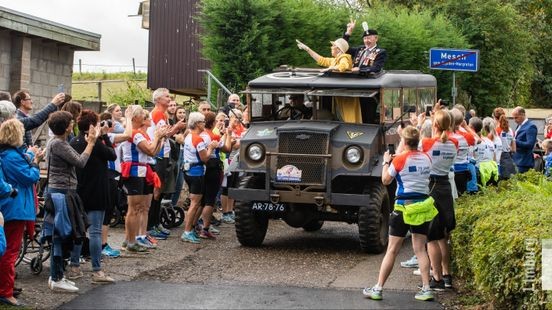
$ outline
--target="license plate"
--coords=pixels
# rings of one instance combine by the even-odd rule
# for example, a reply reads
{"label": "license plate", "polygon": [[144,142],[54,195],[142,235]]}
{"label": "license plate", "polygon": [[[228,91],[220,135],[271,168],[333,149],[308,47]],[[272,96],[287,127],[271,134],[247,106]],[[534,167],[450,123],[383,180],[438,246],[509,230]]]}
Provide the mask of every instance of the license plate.
{"label": "license plate", "polygon": [[284,212],[286,209],[285,204],[281,203],[261,202],[253,202],[252,206],[252,210],[254,211],[271,212]]}

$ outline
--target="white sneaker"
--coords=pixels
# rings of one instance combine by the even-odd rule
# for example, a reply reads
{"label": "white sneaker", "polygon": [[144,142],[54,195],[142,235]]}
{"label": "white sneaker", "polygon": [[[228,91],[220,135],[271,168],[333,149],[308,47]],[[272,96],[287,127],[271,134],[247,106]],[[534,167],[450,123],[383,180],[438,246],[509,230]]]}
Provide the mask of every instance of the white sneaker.
{"label": "white sneaker", "polygon": [[[415,275],[421,276],[421,272],[419,268],[413,271],[414,276]],[[433,272],[430,268],[430,276],[433,276]]]}
{"label": "white sneaker", "polygon": [[59,281],[51,281],[50,285],[50,289],[56,291],[76,292],[80,291],[79,290],[77,287],[69,283],[67,280],[63,279]]}
{"label": "white sneaker", "polygon": [[[76,283],[72,281],[68,280],[64,277],[63,277],[62,281],[64,281],[74,286],[75,286]],[[48,286],[51,290],[52,289],[51,285],[53,281],[52,280],[51,275],[48,279]]]}

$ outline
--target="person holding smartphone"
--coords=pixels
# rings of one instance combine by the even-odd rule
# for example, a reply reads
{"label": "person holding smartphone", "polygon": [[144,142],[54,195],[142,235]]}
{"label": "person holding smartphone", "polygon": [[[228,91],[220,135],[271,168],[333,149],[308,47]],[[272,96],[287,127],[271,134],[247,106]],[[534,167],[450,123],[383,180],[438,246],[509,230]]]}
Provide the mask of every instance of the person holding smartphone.
{"label": "person holding smartphone", "polygon": [[416,300],[428,301],[434,298],[430,289],[429,266],[429,259],[425,247],[429,230],[430,222],[438,212],[433,204],[433,199],[429,197],[429,191],[431,160],[427,154],[418,150],[420,138],[420,133],[414,126],[408,126],[401,131],[401,143],[404,147],[404,151],[394,156],[388,151],[383,155],[382,183],[387,186],[396,178],[397,184],[395,207],[389,218],[389,241],[387,250],[379,271],[378,281],[374,286],[363,289],[363,295],[374,300],[381,300],[383,296],[383,287],[391,272],[396,258],[400,251],[404,239],[409,230],[412,234],[412,244],[421,270],[423,287],[415,296]]}

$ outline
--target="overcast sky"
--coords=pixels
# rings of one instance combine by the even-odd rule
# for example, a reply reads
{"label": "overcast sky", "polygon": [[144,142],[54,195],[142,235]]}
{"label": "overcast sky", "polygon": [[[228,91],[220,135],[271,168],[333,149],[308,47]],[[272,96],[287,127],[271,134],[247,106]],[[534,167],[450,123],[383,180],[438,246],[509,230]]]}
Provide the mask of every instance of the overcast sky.
{"label": "overcast sky", "polygon": [[[78,59],[82,59],[83,71],[132,71],[132,58],[135,58],[137,69],[145,72],[147,68],[148,31],[141,28],[141,17],[128,17],[128,15],[136,15],[138,11],[140,0],[12,0],[0,0],[0,6],[91,32],[101,34],[100,51],[84,52],[75,52],[74,62],[78,64]],[[73,69],[78,72],[78,66]]]}

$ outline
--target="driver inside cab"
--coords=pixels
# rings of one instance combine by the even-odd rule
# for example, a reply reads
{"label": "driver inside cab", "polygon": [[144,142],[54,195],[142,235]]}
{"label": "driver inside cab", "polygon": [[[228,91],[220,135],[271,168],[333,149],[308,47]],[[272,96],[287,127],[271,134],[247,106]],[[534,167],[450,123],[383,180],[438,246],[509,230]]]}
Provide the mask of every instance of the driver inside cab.
{"label": "driver inside cab", "polygon": [[304,100],[304,96],[299,94],[293,94],[289,96],[289,102],[284,107],[280,109],[278,117],[280,119],[291,119],[295,120],[302,119],[310,119],[312,116],[312,107],[306,107]]}

